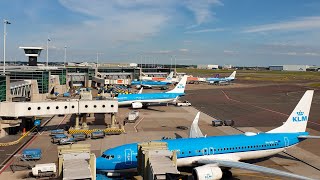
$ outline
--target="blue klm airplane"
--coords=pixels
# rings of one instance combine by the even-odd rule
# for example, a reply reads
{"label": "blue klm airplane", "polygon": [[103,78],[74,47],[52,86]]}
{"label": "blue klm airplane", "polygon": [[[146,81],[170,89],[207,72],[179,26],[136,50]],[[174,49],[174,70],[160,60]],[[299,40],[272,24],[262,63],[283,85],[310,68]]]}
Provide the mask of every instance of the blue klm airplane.
{"label": "blue klm airplane", "polygon": [[163,87],[170,85],[172,83],[173,73],[172,71],[164,81],[156,81],[148,80],[132,81],[131,83],[132,87],[134,85],[138,88],[144,87],[145,88]]}
{"label": "blue klm airplane", "polygon": [[206,81],[213,84],[218,84],[224,82],[228,82],[233,81],[235,80],[236,72],[235,70],[229,77],[220,78],[220,77],[216,75],[215,77],[207,78]]}
{"label": "blue klm airplane", "polygon": [[184,91],[185,89],[187,78],[189,76],[184,76],[176,86],[173,90],[167,92],[153,93],[141,93],[141,91],[137,94],[119,94],[116,96],[118,100],[118,104],[121,106],[122,105],[131,105],[133,109],[134,108],[141,108],[148,105],[153,104],[166,103],[170,102],[175,101],[181,96],[185,95]]}
{"label": "blue klm airplane", "polygon": [[[204,180],[222,179],[222,169],[238,168],[257,172],[298,179],[310,179],[310,178],[287,172],[242,162],[241,161],[266,157],[271,156],[286,150],[286,149],[296,145],[302,141],[309,138],[320,138],[320,136],[311,136],[306,130],[307,123],[314,91],[308,90],[301,99],[285,123],[279,127],[264,133],[255,133],[249,132],[237,135],[215,136],[207,137],[203,136],[198,126],[199,112],[191,126],[189,138],[160,140],[157,142],[166,142],[170,151],[177,151],[177,164],[179,167],[184,166],[198,166],[193,169],[193,174],[195,179]],[[109,172],[120,172],[132,170],[137,168],[137,143],[131,143],[106,150],[102,155],[96,159],[96,166],[97,170]]]}

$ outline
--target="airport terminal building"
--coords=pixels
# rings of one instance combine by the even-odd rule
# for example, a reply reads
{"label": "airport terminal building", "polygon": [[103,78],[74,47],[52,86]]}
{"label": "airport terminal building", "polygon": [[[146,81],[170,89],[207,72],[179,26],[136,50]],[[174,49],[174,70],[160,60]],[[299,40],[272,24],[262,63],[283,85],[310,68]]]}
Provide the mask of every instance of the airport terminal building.
{"label": "airport terminal building", "polygon": [[269,69],[275,71],[307,71],[307,69],[311,66],[307,65],[273,65],[269,66]]}

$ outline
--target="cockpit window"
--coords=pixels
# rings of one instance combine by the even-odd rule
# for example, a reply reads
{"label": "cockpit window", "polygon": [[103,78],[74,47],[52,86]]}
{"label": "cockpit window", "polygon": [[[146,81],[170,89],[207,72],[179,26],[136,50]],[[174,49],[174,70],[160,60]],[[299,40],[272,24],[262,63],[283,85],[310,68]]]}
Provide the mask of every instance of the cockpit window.
{"label": "cockpit window", "polygon": [[113,159],[114,157],[114,155],[107,155],[103,154],[102,157],[108,159]]}

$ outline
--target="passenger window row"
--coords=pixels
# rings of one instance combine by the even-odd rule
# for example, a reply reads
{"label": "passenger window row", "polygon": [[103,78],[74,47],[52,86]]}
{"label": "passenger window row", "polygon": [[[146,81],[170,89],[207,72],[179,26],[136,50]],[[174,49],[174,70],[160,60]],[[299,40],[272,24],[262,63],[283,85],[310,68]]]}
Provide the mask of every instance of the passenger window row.
{"label": "passenger window row", "polygon": [[219,151],[234,150],[240,150],[245,149],[260,148],[273,146],[277,146],[280,144],[276,143],[275,143],[273,144],[258,145],[250,146],[235,147],[227,148],[218,148],[213,150],[215,151]]}
{"label": "passenger window row", "polygon": [[[275,143],[273,144],[258,145],[252,146],[245,146],[239,147],[223,148],[216,148],[218,149],[214,148],[215,149],[210,148],[210,152],[216,151],[214,152],[221,151],[238,150],[246,149],[259,148],[267,147],[278,146],[279,144],[280,143]],[[202,152],[206,153],[207,151],[207,149],[202,149],[204,150],[195,150],[195,153],[198,153]],[[178,151],[178,155],[179,153],[184,154],[186,153],[183,151]],[[191,154],[191,151],[188,151],[189,154]],[[278,142],[280,142],[279,140]]]}

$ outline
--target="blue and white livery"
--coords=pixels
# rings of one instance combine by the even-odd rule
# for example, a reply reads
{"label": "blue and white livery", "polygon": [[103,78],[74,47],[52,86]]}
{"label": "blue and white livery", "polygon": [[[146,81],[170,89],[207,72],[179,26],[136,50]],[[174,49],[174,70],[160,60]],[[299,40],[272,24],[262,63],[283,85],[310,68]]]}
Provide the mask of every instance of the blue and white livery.
{"label": "blue and white livery", "polygon": [[217,77],[217,75],[214,77],[208,78],[205,80],[211,84],[217,84],[225,82],[230,82],[235,80],[236,72],[235,70],[229,77],[225,77],[223,78]]}
{"label": "blue and white livery", "polygon": [[[310,136],[306,129],[310,109],[314,90],[308,90],[306,92],[285,123],[281,126],[265,133],[255,133],[249,132],[237,135],[216,136],[204,137],[197,126],[199,115],[197,115],[191,128],[190,136],[190,138],[158,140],[161,142],[166,142],[170,151],[177,151],[177,166],[197,166],[193,171],[195,179],[204,180],[208,180],[221,179],[223,174],[221,169],[230,168],[237,168],[264,173],[291,178],[300,179],[310,179],[310,178],[287,172],[246,163],[239,161],[261,158],[271,156],[286,150],[286,149],[296,145],[300,142],[308,138],[320,138],[317,136]],[[109,149],[103,152],[102,156],[97,158],[96,164],[97,170],[110,172],[125,171],[137,168],[137,143],[131,143]]]}
{"label": "blue and white livery", "polygon": [[142,108],[142,107],[147,105],[152,104],[166,103],[174,101],[181,96],[185,95],[184,91],[186,86],[187,76],[184,76],[176,86],[173,90],[167,92],[151,93],[144,93],[140,92],[137,94],[119,94],[117,97],[119,106],[120,105],[131,105],[133,109],[134,108]]}
{"label": "blue and white livery", "polygon": [[166,79],[162,81],[145,80],[136,81],[132,81],[131,84],[131,86],[136,86],[138,88],[142,88],[142,87],[146,88],[163,87],[167,86],[171,84],[172,84],[173,72],[170,72],[170,73]]}

